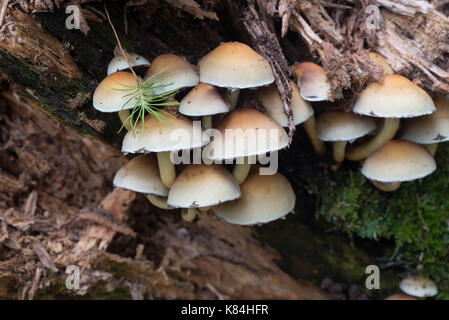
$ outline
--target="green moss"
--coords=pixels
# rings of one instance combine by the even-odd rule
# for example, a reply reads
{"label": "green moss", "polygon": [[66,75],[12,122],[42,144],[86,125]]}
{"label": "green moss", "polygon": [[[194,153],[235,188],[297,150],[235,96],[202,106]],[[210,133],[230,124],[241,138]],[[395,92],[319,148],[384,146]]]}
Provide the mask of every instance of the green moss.
{"label": "green moss", "polygon": [[403,273],[411,272],[424,274],[435,280],[440,290],[439,299],[449,299],[449,144],[442,144],[439,148],[437,155],[438,168],[435,173],[421,181],[403,183],[398,191],[391,193],[386,193],[379,191],[357,171],[349,168],[342,168],[338,173],[329,173],[332,179],[322,179],[322,177],[308,178],[309,182],[317,185],[315,195],[319,202],[318,215],[332,226],[347,233],[353,239],[357,237],[374,240],[387,239],[394,241],[394,246],[381,253],[392,258],[396,258],[403,267]]}

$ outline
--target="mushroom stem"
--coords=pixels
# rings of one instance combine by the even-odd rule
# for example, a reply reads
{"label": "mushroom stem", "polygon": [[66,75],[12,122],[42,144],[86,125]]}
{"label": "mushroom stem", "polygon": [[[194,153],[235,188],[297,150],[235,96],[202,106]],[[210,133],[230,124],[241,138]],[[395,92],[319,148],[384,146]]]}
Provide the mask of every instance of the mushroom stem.
{"label": "mushroom stem", "polygon": [[430,152],[432,156],[435,156],[438,146],[438,144],[436,143],[432,144],[427,144],[423,146]]}
{"label": "mushroom stem", "polygon": [[379,190],[386,192],[392,192],[396,190],[400,187],[401,183],[402,182],[390,183],[385,183],[377,181],[371,180],[371,181],[375,187],[376,186]]}
{"label": "mushroom stem", "polygon": [[212,116],[210,115],[206,116],[204,116],[202,117],[202,121],[203,129],[211,129],[212,127]]}
{"label": "mushroom stem", "polygon": [[346,156],[347,159],[353,161],[357,161],[365,159],[387,142],[393,139],[399,127],[400,120],[396,118],[385,118],[383,127],[379,133],[373,138],[369,141],[360,145],[351,148],[347,151]]}
{"label": "mushroom stem", "polygon": [[197,214],[197,212],[196,208],[183,208],[181,211],[181,216],[184,221],[190,222],[194,220]]}
{"label": "mushroom stem", "polygon": [[149,194],[146,196],[150,203],[158,208],[166,210],[173,210],[174,208],[168,206],[167,203],[167,199],[155,195]]}
{"label": "mushroom stem", "polygon": [[127,130],[129,131],[131,128],[131,124],[128,118],[129,118],[130,114],[130,110],[129,109],[125,109],[118,112],[119,117],[122,123],[126,129]]}
{"label": "mushroom stem", "polygon": [[339,163],[343,162],[345,157],[345,153],[347,142],[348,141],[335,141],[333,144],[333,154],[334,160],[338,163]]}
{"label": "mushroom stem", "polygon": [[198,208],[200,211],[205,212],[209,211],[211,208],[212,207],[208,206],[206,207],[202,207]]}
{"label": "mushroom stem", "polygon": [[170,156],[170,152],[158,152],[157,154],[159,170],[162,182],[167,188],[170,188],[176,178],[176,173],[174,165],[171,161]]}
{"label": "mushroom stem", "polygon": [[229,90],[228,96],[228,100],[230,104],[230,108],[229,111],[231,111],[236,108],[237,105],[240,92],[240,89],[236,88],[237,89],[233,89]]}
{"label": "mushroom stem", "polygon": [[233,170],[233,175],[239,185],[243,183],[246,179],[248,175],[251,168],[251,164],[249,162],[247,157],[246,157],[242,160],[244,160],[244,163],[241,164],[237,163],[236,164]]}
{"label": "mushroom stem", "polygon": [[315,116],[313,115],[303,123],[303,126],[317,154],[322,155],[325,153],[325,147],[324,143],[320,140],[318,138],[316,132],[316,123]]}

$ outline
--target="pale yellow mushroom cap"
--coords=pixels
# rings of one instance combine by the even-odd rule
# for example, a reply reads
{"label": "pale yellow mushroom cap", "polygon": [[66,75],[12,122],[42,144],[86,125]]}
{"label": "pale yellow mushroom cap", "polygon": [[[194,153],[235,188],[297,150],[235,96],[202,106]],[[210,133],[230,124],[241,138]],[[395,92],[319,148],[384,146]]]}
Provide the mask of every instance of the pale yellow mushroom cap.
{"label": "pale yellow mushroom cap", "polygon": [[434,296],[438,294],[438,290],[436,284],[431,280],[423,276],[419,276],[411,275],[402,280],[399,285],[400,288],[404,293],[421,298],[430,297]]}
{"label": "pale yellow mushroom cap", "polygon": [[320,140],[325,141],[351,141],[359,138],[373,131],[376,127],[376,121],[372,118],[359,116],[351,112],[337,111],[325,111],[317,118],[317,135]]}
{"label": "pale yellow mushroom cap", "polygon": [[213,209],[216,215],[225,221],[233,224],[246,225],[265,223],[276,220],[286,215],[294,209],[296,198],[295,194],[288,180],[282,174],[278,173],[271,175],[260,175],[257,166],[240,186],[242,195],[240,199],[222,204]]}
{"label": "pale yellow mushroom cap", "polygon": [[373,52],[369,52],[368,54],[375,64],[379,65],[383,69],[384,75],[393,74],[394,72],[390,65],[388,63],[385,58],[378,54]]}
{"label": "pale yellow mushroom cap", "polygon": [[137,88],[137,83],[133,74],[129,72],[116,72],[106,77],[100,84],[99,84],[94,93],[93,98],[93,104],[94,108],[102,112],[118,112],[125,109],[133,109],[138,99],[133,99],[128,102],[131,97],[127,96]]}
{"label": "pale yellow mushroom cap", "polygon": [[247,45],[239,42],[227,42],[220,45],[200,60],[198,64],[200,68],[200,81],[220,87],[235,88],[252,88],[267,85],[274,82],[274,76],[269,62]]}
{"label": "pale yellow mushroom cap", "polygon": [[362,174],[368,178],[368,179],[387,183],[391,183],[415,180],[425,177],[435,171],[436,167],[435,161],[431,154],[423,147],[411,142],[400,140],[393,140],[386,143],[370,156],[366,160],[362,168]]}
{"label": "pale yellow mushroom cap", "polygon": [[195,87],[182,99],[180,103],[179,112],[185,115],[192,116],[204,116],[211,115],[228,112],[230,107],[229,102],[224,99],[223,98],[215,87],[209,84],[204,83],[200,83]]}
{"label": "pale yellow mushroom cap", "polygon": [[303,62],[297,64],[293,67],[293,71],[297,78],[297,82],[302,98],[308,101],[324,101],[328,100],[329,95],[330,91],[330,84],[327,78],[325,70],[320,66],[314,63],[310,62]]}
{"label": "pale yellow mushroom cap", "polygon": [[[257,97],[267,111],[270,117],[280,124],[283,127],[288,127],[288,119],[285,114],[283,104],[277,88],[275,84],[266,87],[260,88],[256,91]],[[293,121],[296,126],[302,123],[312,116],[314,112],[309,102],[306,101],[301,97],[299,89],[293,81],[289,81],[292,89],[292,97],[290,105],[293,115]]]}
{"label": "pale yellow mushroom cap", "polygon": [[192,87],[197,85],[199,81],[199,78],[191,64],[179,56],[172,54],[163,54],[154,59],[150,67],[145,75],[145,81],[151,77],[162,78],[154,86],[165,86],[155,90],[155,94],[162,94],[174,90],[186,87]]}
{"label": "pale yellow mushroom cap", "polygon": [[436,111],[434,103],[429,95],[422,89],[406,78],[400,75],[385,75],[383,84],[377,83],[372,83],[365,89],[361,92],[355,103],[353,111],[359,114],[375,117],[392,118],[410,118],[433,113]]}
{"label": "pale yellow mushroom cap", "polygon": [[421,144],[431,144],[443,142],[449,140],[449,98],[441,97],[435,100],[435,103],[437,111],[430,115],[405,120],[403,124],[402,139]]}
{"label": "pale yellow mushroom cap", "polygon": [[168,196],[168,189],[163,184],[160,177],[159,170],[156,158],[154,155],[140,155],[131,160],[116,173],[113,182],[114,186],[147,194],[152,194],[164,197]]}
{"label": "pale yellow mushroom cap", "polygon": [[214,150],[207,157],[212,160],[223,160],[263,154],[279,150],[285,148],[288,143],[288,136],[284,129],[275,121],[261,112],[250,108],[240,108],[232,111],[223,121],[218,128],[220,135],[214,137],[213,141],[205,148],[208,150]]}
{"label": "pale yellow mushroom cap", "polygon": [[167,202],[169,206],[185,208],[194,207],[201,207],[214,206],[224,202],[237,199],[241,196],[239,185],[231,174],[223,167],[219,165],[193,164],[185,168],[177,178],[171,187],[168,196]]}
{"label": "pale yellow mushroom cap", "polygon": [[169,121],[161,121],[150,115],[145,116],[143,132],[141,132],[141,122],[138,123],[135,130],[135,135],[133,135],[132,130],[128,131],[123,141],[122,148],[122,153],[136,153],[163,152],[183,150],[198,148],[204,146],[208,141],[202,141],[202,130],[200,125],[195,126],[190,119],[178,113],[174,113],[173,116],[163,114]]}
{"label": "pale yellow mushroom cap", "polygon": [[[125,58],[121,55],[116,55],[110,62],[108,66],[107,74],[109,75],[115,72],[128,69],[129,65]],[[133,53],[127,53],[129,62],[130,63],[132,67],[146,66],[150,66],[150,62],[145,58],[137,54]]]}

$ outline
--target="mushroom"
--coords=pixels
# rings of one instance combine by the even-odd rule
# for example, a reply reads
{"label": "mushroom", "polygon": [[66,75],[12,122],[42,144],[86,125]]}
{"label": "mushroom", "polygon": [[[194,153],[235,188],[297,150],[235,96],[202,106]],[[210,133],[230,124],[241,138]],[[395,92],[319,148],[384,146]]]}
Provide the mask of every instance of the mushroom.
{"label": "mushroom", "polygon": [[282,174],[278,173],[271,175],[260,175],[258,166],[253,168],[252,172],[240,187],[242,195],[240,199],[222,204],[213,209],[216,215],[220,218],[229,223],[243,225],[251,225],[267,223],[283,217],[294,209],[296,198],[295,194],[288,180]]}
{"label": "mushroom", "polygon": [[401,281],[399,285],[400,289],[405,293],[409,295],[421,298],[431,297],[438,294],[438,290],[436,284],[431,280],[427,278],[422,276],[410,275]]}
{"label": "mushroom", "polygon": [[168,195],[168,189],[163,184],[161,180],[155,156],[153,155],[139,155],[131,160],[117,172],[114,178],[113,183],[114,186],[142,193],[147,194],[147,197],[152,204],[162,209],[173,209],[166,205],[165,197]]}
{"label": "mushroom", "polygon": [[169,206],[174,207],[186,208],[188,210],[184,210],[183,219],[190,221],[196,216],[196,208],[207,208],[218,205],[224,202],[234,200],[240,198],[241,194],[239,186],[235,179],[226,169],[219,165],[213,164],[209,165],[203,164],[193,164],[186,167],[176,179],[172,185],[168,194],[167,202]]}
{"label": "mushroom", "polygon": [[179,56],[172,54],[163,54],[154,59],[146,74],[144,79],[147,80],[150,78],[159,78],[154,87],[154,93],[158,95],[174,90],[186,87],[191,87],[196,86],[199,82],[199,78],[191,64]]}
{"label": "mushroom", "polygon": [[[315,150],[319,154],[324,154],[325,150],[324,143],[317,138],[314,112],[309,102],[305,101],[301,96],[298,86],[294,82],[290,80],[290,85],[292,89],[292,96],[290,105],[293,115],[293,121],[295,125],[303,124],[305,130]],[[288,119],[284,111],[284,106],[277,88],[274,84],[267,87],[259,88],[256,92],[257,97],[267,111],[270,117],[280,124],[283,127],[288,127]]]}
{"label": "mushroom", "polygon": [[249,88],[253,88],[270,84],[274,82],[274,76],[269,62],[247,45],[239,42],[226,42],[221,44],[200,60],[198,64],[200,71],[200,81],[211,84],[215,86],[228,88],[230,92],[230,98],[231,110],[236,107],[237,102],[240,89]]}
{"label": "mushroom", "polygon": [[410,181],[422,178],[430,174],[436,170],[436,164],[434,159],[428,151],[423,147],[414,143],[402,140],[391,140],[386,143],[365,160],[361,171],[364,176],[371,180],[380,190],[389,192],[398,189],[401,183],[405,181]]}
{"label": "mushroom", "polygon": [[250,160],[246,157],[261,155],[279,150],[286,147],[288,143],[288,136],[284,129],[276,122],[261,112],[250,108],[240,108],[234,110],[228,114],[218,128],[220,135],[216,136],[210,144],[204,149],[210,151],[207,157],[211,160],[218,161],[237,159],[237,162],[233,172],[234,176],[239,184],[243,183],[247,176],[251,167]]}
{"label": "mushroom", "polygon": [[325,71],[322,67],[314,63],[310,62],[303,62],[296,64],[293,68],[293,72],[297,78],[297,82],[302,98],[308,101],[325,101],[329,100],[329,96],[331,88]]}
{"label": "mushroom", "polygon": [[[150,62],[145,58],[137,54],[133,53],[126,53],[127,55],[128,61],[126,60],[122,54],[119,54],[114,57],[110,62],[108,66],[107,73],[109,75],[115,72],[129,69],[131,64],[131,67],[150,66]],[[129,60],[129,65],[128,63]]]}
{"label": "mushroom", "polygon": [[178,111],[185,115],[194,117],[201,116],[204,129],[208,129],[212,127],[212,115],[229,112],[230,107],[229,102],[224,100],[216,88],[210,84],[200,83],[190,91],[181,101]]}
{"label": "mushroom", "polygon": [[413,296],[402,293],[396,293],[386,298],[385,300],[419,300],[418,298]]}
{"label": "mushroom", "polygon": [[122,148],[122,153],[140,153],[157,152],[158,161],[161,179],[164,185],[169,188],[175,179],[176,175],[175,169],[170,157],[170,152],[175,151],[199,148],[208,142],[202,140],[202,131],[200,127],[194,126],[191,120],[177,112],[173,111],[167,121],[163,122],[148,114],[144,119],[144,127],[141,131],[142,123],[140,122],[136,125],[135,134],[129,130],[123,141]]}
{"label": "mushroom", "polygon": [[337,169],[340,163],[344,161],[346,146],[348,141],[351,142],[373,131],[376,127],[376,121],[372,118],[359,116],[351,112],[337,111],[325,111],[318,117],[317,124],[317,135],[320,140],[333,142],[333,156],[338,165],[333,168]]}
{"label": "mushroom", "polygon": [[385,118],[383,127],[375,137],[367,142],[349,149],[346,156],[348,160],[357,161],[365,159],[385,143],[394,137],[399,127],[399,118],[409,118],[434,113],[436,109],[431,97],[422,89],[406,78],[400,75],[385,75],[383,84],[377,83],[372,83],[365,89],[361,93],[357,99],[354,106],[353,111],[358,114],[374,117]]}
{"label": "mushroom", "polygon": [[390,65],[388,63],[385,59],[385,58],[378,54],[373,52],[369,52],[368,54],[371,59],[372,59],[374,63],[381,67],[383,69],[384,75],[393,74],[394,72]]}
{"label": "mushroom", "polygon": [[432,155],[435,155],[438,143],[448,141],[449,139],[449,98],[445,97],[441,97],[435,100],[435,103],[437,111],[433,114],[406,120],[404,123],[401,138],[415,143],[422,144],[427,148]]}

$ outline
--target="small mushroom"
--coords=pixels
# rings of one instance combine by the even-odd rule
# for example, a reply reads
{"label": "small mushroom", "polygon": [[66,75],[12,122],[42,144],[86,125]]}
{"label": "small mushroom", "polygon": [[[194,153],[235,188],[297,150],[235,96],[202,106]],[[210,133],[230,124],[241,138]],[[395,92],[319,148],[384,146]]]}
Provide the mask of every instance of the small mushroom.
{"label": "small mushroom", "polygon": [[117,172],[114,178],[113,183],[114,186],[146,194],[151,203],[162,209],[174,209],[166,205],[166,198],[168,195],[168,189],[163,184],[161,180],[155,156],[153,155],[139,155],[131,160]]}
{"label": "small mushroom", "polygon": [[433,113],[436,111],[435,106],[431,98],[425,91],[403,76],[394,74],[384,76],[384,84],[376,83],[372,83],[365,89],[361,93],[357,99],[352,112],[359,114],[374,117],[385,118],[384,123],[382,128],[376,136],[367,142],[360,145],[351,147],[347,152],[347,159],[353,161],[363,160],[369,156],[386,142],[393,139],[399,127],[400,118],[407,118],[416,117]]}
{"label": "small mushroom", "polygon": [[282,174],[278,173],[271,175],[259,175],[259,168],[255,166],[252,172],[240,187],[242,195],[240,199],[224,203],[218,206],[213,208],[216,215],[220,218],[229,223],[243,225],[254,225],[266,223],[282,218],[294,209],[296,198],[295,194],[288,180]]}
{"label": "small mushroom", "polygon": [[406,294],[420,298],[432,297],[438,294],[438,290],[436,284],[431,280],[427,278],[422,276],[410,275],[401,281],[399,285],[400,289]]}
{"label": "small mushroom", "polygon": [[145,75],[144,80],[148,80],[150,78],[159,78],[154,87],[154,93],[158,95],[174,90],[183,88],[196,86],[199,83],[199,79],[192,65],[184,59],[174,54],[164,54],[155,58]]}
{"label": "small mushroom", "polygon": [[114,57],[110,62],[108,66],[107,73],[109,75],[118,71],[130,69],[129,68],[128,60],[132,68],[137,67],[142,67],[146,66],[148,67],[150,66],[150,62],[145,58],[137,54],[133,53],[126,53],[127,55],[128,61],[126,60],[122,54],[119,54]]}
{"label": "small mushroom", "polygon": [[209,165],[203,164],[193,164],[186,167],[176,179],[172,185],[168,194],[167,202],[169,206],[174,207],[186,208],[185,217],[184,214],[182,219],[192,221],[196,214],[196,208],[201,208],[215,206],[221,203],[237,199],[241,196],[239,185],[231,174],[222,166],[213,164]]}
{"label": "small mushroom", "polygon": [[434,101],[435,103],[437,111],[430,115],[409,119],[404,122],[401,138],[415,143],[422,144],[427,148],[432,155],[435,155],[438,143],[444,142],[449,140],[449,98],[444,97],[440,97]]}
{"label": "small mushroom", "polygon": [[[164,185],[169,188],[175,179],[176,175],[175,169],[170,157],[170,152],[175,151],[199,148],[205,145],[209,141],[202,141],[202,128],[194,126],[191,120],[184,116],[176,112],[172,112],[172,116],[168,116],[168,121],[163,122],[150,115],[145,116],[143,130],[141,130],[141,121],[137,124],[134,135],[130,130],[125,136],[122,146],[122,153],[142,153],[157,152],[158,161],[161,179]],[[194,138],[199,136],[199,140]]]}
{"label": "small mushroom", "polygon": [[190,91],[181,101],[178,111],[182,114],[193,117],[203,116],[202,121],[204,129],[208,129],[212,127],[212,115],[229,112],[230,107],[228,101],[225,101],[216,88],[210,84],[200,83]]}
{"label": "small mushroom", "polygon": [[251,165],[247,157],[262,155],[282,149],[286,147],[288,143],[288,136],[284,129],[275,121],[261,112],[250,108],[240,108],[234,110],[228,114],[218,128],[220,135],[213,140],[206,148],[210,153],[208,157],[211,160],[218,161],[238,159],[233,174],[239,184],[243,183],[248,175]]}
{"label": "small mushroom", "polygon": [[391,140],[386,143],[365,160],[361,171],[364,176],[373,181],[378,188],[384,191],[393,191],[399,188],[401,182],[419,179],[429,175],[436,170],[436,163],[434,159],[425,148],[417,144],[411,142],[400,140]]}
{"label": "small mushroom", "polygon": [[320,140],[333,142],[333,155],[334,159],[337,163],[337,168],[342,161],[344,161],[347,142],[351,142],[373,131],[376,127],[376,123],[374,119],[357,115],[351,112],[337,111],[325,111],[318,117],[317,124],[317,135]]}
{"label": "small mushroom", "polygon": [[325,71],[322,67],[314,63],[310,62],[303,62],[297,64],[293,67],[293,71],[297,78],[297,82],[302,98],[308,101],[325,101],[329,100],[329,96],[331,88]]}
{"label": "small mushroom", "polygon": [[229,89],[230,93],[230,97],[231,111],[236,106],[240,89],[253,88],[270,84],[274,82],[274,76],[269,62],[255,51],[247,45],[239,42],[226,42],[221,44],[204,57],[199,61],[200,79],[201,82],[208,83],[218,87],[225,87]]}
{"label": "small mushroom", "polygon": [[378,65],[383,69],[384,75],[393,74],[394,72],[393,70],[384,57],[383,57],[377,53],[371,52],[368,53],[368,54],[371,59],[372,59],[374,63]]}
{"label": "small mushroom", "polygon": [[[317,138],[316,131],[316,125],[314,111],[309,103],[302,98],[298,86],[292,81],[289,82],[292,89],[292,96],[290,105],[293,115],[293,121],[295,125],[303,124],[305,130],[315,150],[319,154],[325,154],[325,147],[323,142]],[[268,112],[269,116],[277,122],[283,127],[288,127],[288,119],[284,111],[284,107],[277,88],[274,84],[267,87],[260,88],[256,91],[257,97]]]}

